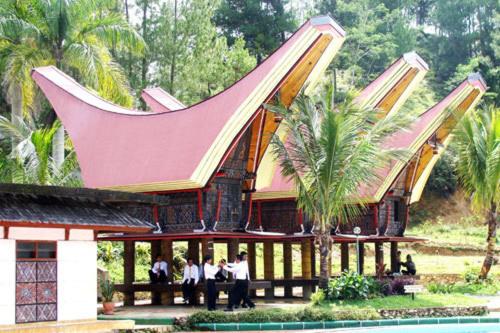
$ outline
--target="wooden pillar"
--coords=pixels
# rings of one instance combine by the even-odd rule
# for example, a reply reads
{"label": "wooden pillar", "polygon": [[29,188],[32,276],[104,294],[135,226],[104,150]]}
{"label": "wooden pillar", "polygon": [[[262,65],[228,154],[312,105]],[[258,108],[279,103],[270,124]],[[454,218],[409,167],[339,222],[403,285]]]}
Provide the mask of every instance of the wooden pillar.
{"label": "wooden pillar", "polygon": [[185,259],[192,258],[195,265],[200,265],[200,256],[199,243],[200,243],[198,239],[190,239],[188,242],[188,258]]}
{"label": "wooden pillar", "polygon": [[[192,258],[195,265],[197,265],[199,269],[202,269],[200,265],[200,250],[199,246],[200,242],[198,239],[190,239],[188,242],[188,258]],[[199,304],[200,298],[200,292],[198,288],[197,288],[195,292],[195,298],[194,296],[195,304]]]}
{"label": "wooden pillar", "polygon": [[[283,260],[284,266],[283,264],[284,273],[283,271],[284,278],[285,280],[289,280],[293,279],[293,268],[292,247],[292,243],[289,241],[285,241],[283,244]],[[293,288],[290,286],[285,286],[284,289],[284,296],[285,298],[289,298],[293,297]]]}
{"label": "wooden pillar", "polygon": [[311,245],[311,273],[312,277],[316,277],[317,276],[316,271],[316,248],[314,239],[312,239],[311,241],[310,239]]}
{"label": "wooden pillar", "polygon": [[[210,255],[213,257],[214,255],[214,242],[213,238],[205,238],[203,239],[202,240],[202,257],[209,254]],[[215,263],[215,259],[214,257],[214,261]]]}
{"label": "wooden pillar", "polygon": [[[305,280],[312,280],[312,268],[311,257],[312,259],[311,251],[311,247],[312,243],[309,239],[301,240],[302,274],[302,278]],[[310,299],[312,292],[312,288],[310,284],[303,286],[303,298]]]}
{"label": "wooden pillar", "polygon": [[349,243],[344,243],[346,242],[342,243],[341,244],[341,272],[348,271],[349,271]]}
{"label": "wooden pillar", "polygon": [[227,246],[227,251],[228,259],[227,257],[228,262],[234,262],[234,261],[236,257],[239,253],[239,239],[228,239]]}
{"label": "wooden pillar", "polygon": [[390,241],[391,248],[390,246],[391,265],[391,272],[396,272],[398,264],[397,261],[398,243],[393,241],[391,243]]}
{"label": "wooden pillar", "polygon": [[358,254],[360,270],[360,274],[364,274],[364,257],[365,251],[364,242],[359,242],[359,250]]}
{"label": "wooden pillar", "polygon": [[[124,282],[125,286],[131,286],[135,280],[135,241],[124,241]],[[124,306],[134,306],[134,292],[124,292]]]}
{"label": "wooden pillar", "polygon": [[375,273],[378,278],[381,278],[384,274],[384,259],[383,242],[375,242]]}
{"label": "wooden pillar", "polygon": [[[173,240],[162,240],[160,244],[161,252],[164,259],[168,265],[168,273],[167,280],[169,283],[173,281],[173,268],[172,270],[173,262]],[[174,295],[173,288],[169,288],[168,291],[161,293],[161,305],[174,305]]]}
{"label": "wooden pillar", "polygon": [[[227,246],[227,261],[230,262],[234,262],[237,255],[238,255],[239,251],[239,240],[237,239],[228,239]],[[233,280],[233,274],[228,274],[228,280],[231,281]]]}
{"label": "wooden pillar", "polygon": [[[270,281],[274,281],[274,245],[273,241],[269,240],[265,240],[263,244],[264,244],[264,279]],[[265,289],[265,298],[269,299],[274,297],[274,288],[270,287],[272,288]]]}
{"label": "wooden pillar", "polygon": [[[160,255],[162,255],[161,252],[161,244],[159,240],[153,240],[155,241],[151,241],[151,266],[156,262],[156,258]],[[151,295],[151,304],[154,305],[160,305],[161,303],[161,293],[159,292],[152,292]],[[167,258],[162,258],[167,262],[168,266],[168,270],[170,271],[172,262],[165,259]]]}
{"label": "wooden pillar", "polygon": [[[250,277],[251,281],[256,279],[256,243],[250,240],[247,244],[247,252],[248,262]],[[256,290],[252,288],[249,292],[251,297],[255,297],[256,295]]]}

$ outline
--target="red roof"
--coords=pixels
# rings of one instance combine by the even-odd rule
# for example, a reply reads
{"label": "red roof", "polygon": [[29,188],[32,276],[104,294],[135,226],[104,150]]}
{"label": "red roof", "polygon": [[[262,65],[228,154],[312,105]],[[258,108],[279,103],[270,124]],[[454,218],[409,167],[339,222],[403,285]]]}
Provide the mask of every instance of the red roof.
{"label": "red roof", "polygon": [[[54,108],[73,142],[82,172],[82,177],[86,186],[94,188],[110,188],[141,192],[198,188],[205,186],[235,142],[257,114],[261,105],[271,97],[304,53],[323,35],[331,36],[331,52],[335,52],[344,40],[345,33],[340,26],[328,17],[317,17],[308,21],[268,58],[243,78],[222,92],[202,102],[181,110],[156,113],[149,113],[126,109],[108,102],[89,91],[68,76],[52,66],[33,69],[32,76]],[[321,58],[332,56],[325,51]]]}

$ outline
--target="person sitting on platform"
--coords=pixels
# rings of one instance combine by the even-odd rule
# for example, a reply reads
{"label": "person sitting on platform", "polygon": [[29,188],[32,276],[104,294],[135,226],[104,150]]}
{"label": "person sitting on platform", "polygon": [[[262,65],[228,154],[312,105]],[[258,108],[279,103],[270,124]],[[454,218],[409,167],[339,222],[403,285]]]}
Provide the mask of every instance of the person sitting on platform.
{"label": "person sitting on platform", "polygon": [[402,262],[401,265],[407,268],[405,269],[407,270],[402,270],[402,274],[405,275],[415,275],[416,273],[416,266],[412,259],[411,255],[408,254],[406,257],[406,262]]}
{"label": "person sitting on platform", "polygon": [[206,285],[205,303],[207,304],[208,311],[216,311],[216,293],[215,276],[220,268],[212,264],[213,259],[211,255],[205,255],[204,260],[204,264],[203,268]]}
{"label": "person sitting on platform", "polygon": [[198,266],[194,264],[193,258],[188,258],[187,263],[184,268],[182,283],[182,287],[184,302],[184,304],[195,305],[195,290],[199,280]]}
{"label": "person sitting on platform", "polygon": [[152,269],[149,270],[149,275],[151,283],[163,283],[167,281],[168,271],[168,266],[166,261],[164,261],[161,255],[158,255]]}

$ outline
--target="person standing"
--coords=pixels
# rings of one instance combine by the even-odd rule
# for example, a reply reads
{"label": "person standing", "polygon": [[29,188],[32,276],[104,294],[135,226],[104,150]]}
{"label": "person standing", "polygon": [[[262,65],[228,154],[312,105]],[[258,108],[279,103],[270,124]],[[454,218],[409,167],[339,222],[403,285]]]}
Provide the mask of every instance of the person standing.
{"label": "person standing", "polygon": [[195,290],[199,280],[198,266],[194,264],[193,258],[188,258],[187,263],[184,268],[182,283],[182,287],[184,302],[184,304],[195,305]]}
{"label": "person standing", "polygon": [[168,265],[166,261],[164,261],[161,255],[157,255],[156,261],[153,266],[149,271],[149,275],[151,283],[164,283],[167,281],[168,271]]}
{"label": "person standing", "polygon": [[223,265],[224,269],[232,273],[236,273],[236,280],[229,299],[228,305],[225,311],[233,311],[235,305],[240,303],[240,302],[243,297],[243,303],[251,308],[255,308],[255,304],[249,299],[248,295],[244,296],[244,291],[248,290],[249,276],[248,265],[242,262],[242,256],[238,254],[237,259],[240,262],[230,265]]}
{"label": "person standing", "polygon": [[220,269],[212,264],[213,260],[212,255],[206,255],[204,258],[204,264],[203,268],[206,285],[206,292],[205,297],[207,305],[207,309],[210,311],[216,310],[216,295],[215,276]]}
{"label": "person standing", "polygon": [[255,305],[251,300],[249,296],[249,285],[250,281],[249,268],[247,258],[248,260],[247,252],[243,251],[240,253],[241,259],[241,264],[243,265],[246,272],[246,282],[242,291],[241,290],[243,303],[242,306],[244,308],[249,307],[254,309]]}

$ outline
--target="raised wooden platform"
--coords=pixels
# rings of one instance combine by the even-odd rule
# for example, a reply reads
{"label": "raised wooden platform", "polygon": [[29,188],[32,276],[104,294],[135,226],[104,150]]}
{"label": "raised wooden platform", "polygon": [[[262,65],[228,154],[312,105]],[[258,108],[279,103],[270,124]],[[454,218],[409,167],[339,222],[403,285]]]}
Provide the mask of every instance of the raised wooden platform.
{"label": "raised wooden platform", "polygon": [[[155,284],[138,282],[131,285],[121,284],[116,284],[115,289],[119,292],[125,292],[123,293],[132,292],[178,292],[182,291],[182,285],[179,283],[159,283]],[[273,287],[273,281],[255,280],[257,281],[251,281],[249,285],[249,290],[265,289]],[[234,282],[216,282],[216,287],[218,291],[224,291],[228,290],[233,286]],[[197,290],[201,292],[205,292],[205,284],[200,282],[197,286]]]}

